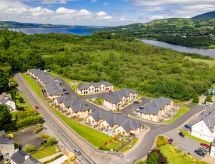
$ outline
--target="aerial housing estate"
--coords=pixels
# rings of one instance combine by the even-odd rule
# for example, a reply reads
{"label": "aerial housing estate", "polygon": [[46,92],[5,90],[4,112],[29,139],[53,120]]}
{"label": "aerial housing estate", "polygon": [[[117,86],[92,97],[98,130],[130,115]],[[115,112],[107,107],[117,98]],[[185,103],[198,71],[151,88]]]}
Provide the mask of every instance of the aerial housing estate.
{"label": "aerial housing estate", "polygon": [[[38,69],[31,69],[26,72],[35,79],[40,85],[43,89],[44,94],[48,99],[51,105],[56,107],[60,111],[69,118],[76,117],[80,118],[82,121],[82,123],[102,131],[112,136],[119,134],[126,135],[137,135],[142,128],[142,124],[139,122],[129,118],[121,116],[122,117],[118,117],[113,112],[106,111],[87,101],[84,98],[77,95],[66,85],[64,81],[51,75],[48,73]],[[87,95],[94,94],[98,93],[105,94],[107,99],[104,100],[105,104],[112,109],[119,107],[124,103],[125,104],[135,99],[137,95],[136,91],[129,89],[123,89],[115,93],[113,89],[113,85],[106,81],[96,82],[92,82],[88,84],[81,84],[76,91],[79,95]],[[117,99],[115,106],[111,106],[110,104],[114,104],[114,102],[109,102],[113,97]]]}

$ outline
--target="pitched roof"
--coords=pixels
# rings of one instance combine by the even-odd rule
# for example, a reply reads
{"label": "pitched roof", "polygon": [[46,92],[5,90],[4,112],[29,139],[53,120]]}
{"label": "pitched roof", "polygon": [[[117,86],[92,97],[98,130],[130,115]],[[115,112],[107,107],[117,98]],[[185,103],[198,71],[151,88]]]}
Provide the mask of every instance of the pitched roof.
{"label": "pitched roof", "polygon": [[130,132],[131,130],[135,130],[141,127],[141,123],[138,122],[134,120],[130,119],[128,119],[128,120],[124,122],[121,126],[126,132]]}
{"label": "pitched roof", "polygon": [[11,160],[15,162],[17,164],[41,164],[41,162],[34,158],[30,155],[22,151],[18,151],[12,155]]}
{"label": "pitched roof", "polygon": [[143,107],[143,109],[139,109],[139,111],[138,112],[150,115],[150,114],[157,115],[161,109],[163,109],[165,106],[170,104],[172,100],[167,98],[161,97],[160,98],[154,99],[150,101],[151,102],[145,104]]}
{"label": "pitched roof", "polygon": [[78,86],[78,89],[81,90],[87,89],[91,86],[98,87],[103,84],[103,85],[108,86],[112,86],[112,84],[106,81],[103,81],[99,82],[91,82],[86,84],[82,83]]}
{"label": "pitched roof", "polygon": [[138,92],[132,89],[121,89],[120,91],[112,92],[113,93],[108,93],[104,95],[104,100],[105,100],[113,104],[116,104],[121,101],[123,97],[127,97],[125,98],[129,97],[130,94],[133,93],[131,94],[135,94]]}
{"label": "pitched roof", "polygon": [[203,119],[203,120],[207,126],[210,130],[212,132],[214,132],[215,130],[215,111],[211,111],[213,112],[209,112]]}

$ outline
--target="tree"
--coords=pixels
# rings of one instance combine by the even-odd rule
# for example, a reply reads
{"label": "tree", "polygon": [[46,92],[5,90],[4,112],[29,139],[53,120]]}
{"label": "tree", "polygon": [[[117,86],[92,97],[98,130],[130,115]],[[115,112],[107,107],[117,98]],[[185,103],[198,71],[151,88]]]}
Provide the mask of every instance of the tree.
{"label": "tree", "polygon": [[9,82],[8,77],[5,72],[1,69],[0,70],[0,94],[9,90]]}
{"label": "tree", "polygon": [[150,164],[167,164],[168,162],[165,156],[161,153],[159,149],[154,149],[148,154],[147,158],[147,162],[145,163]]}
{"label": "tree", "polygon": [[212,102],[212,96],[210,95],[208,95],[205,100],[205,104],[207,102]]}
{"label": "tree", "polygon": [[12,116],[7,106],[5,105],[0,105],[0,127],[2,127],[2,125],[12,122],[11,121]]}
{"label": "tree", "polygon": [[193,95],[193,101],[192,99],[193,103],[199,103],[199,96],[196,94]]}

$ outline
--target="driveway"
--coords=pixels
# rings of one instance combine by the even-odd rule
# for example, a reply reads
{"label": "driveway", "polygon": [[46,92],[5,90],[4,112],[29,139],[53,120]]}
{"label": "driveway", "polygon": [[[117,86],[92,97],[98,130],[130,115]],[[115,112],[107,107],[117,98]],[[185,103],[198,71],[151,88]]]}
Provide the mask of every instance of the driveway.
{"label": "driveway", "polygon": [[34,133],[34,127],[30,127],[25,129],[19,130],[19,131],[15,133],[14,141],[19,144],[23,147],[28,144],[30,144],[36,147],[37,148],[39,148],[43,142],[43,141],[38,135]]}
{"label": "driveway", "polygon": [[168,137],[168,138],[172,138],[173,140],[173,145],[177,146],[178,148],[179,149],[187,153],[189,153],[193,156],[198,159],[202,159],[202,157],[196,154],[194,151],[200,147],[200,143],[187,137],[184,137],[184,138],[178,135],[179,131],[177,130],[172,130],[168,132],[163,134],[164,135]]}

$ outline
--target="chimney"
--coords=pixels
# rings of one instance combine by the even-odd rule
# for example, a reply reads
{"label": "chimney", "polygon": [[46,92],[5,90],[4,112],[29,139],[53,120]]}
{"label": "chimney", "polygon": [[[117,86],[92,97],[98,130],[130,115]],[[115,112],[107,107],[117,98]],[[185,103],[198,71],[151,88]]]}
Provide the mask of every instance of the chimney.
{"label": "chimney", "polygon": [[25,160],[29,159],[31,157],[29,155],[25,155]]}

